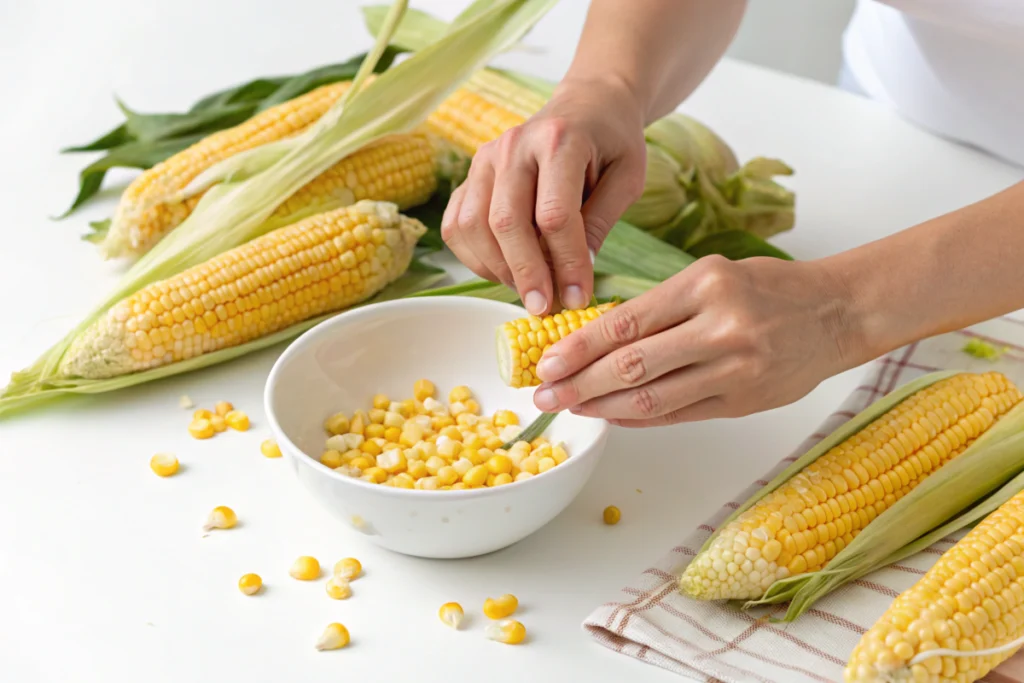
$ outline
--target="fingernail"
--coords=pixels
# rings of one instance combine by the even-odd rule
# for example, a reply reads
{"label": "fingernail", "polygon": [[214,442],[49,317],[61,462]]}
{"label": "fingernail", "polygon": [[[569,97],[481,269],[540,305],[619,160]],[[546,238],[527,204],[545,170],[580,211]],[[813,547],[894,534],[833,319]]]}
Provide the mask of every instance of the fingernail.
{"label": "fingernail", "polygon": [[546,310],[547,304],[546,299],[542,293],[536,290],[534,290],[527,293],[523,299],[524,304],[529,313],[533,315],[540,315]]}
{"label": "fingernail", "polygon": [[567,369],[565,361],[559,356],[546,356],[541,358],[536,369],[538,377],[543,381],[548,382],[560,379],[566,374]]}
{"label": "fingernail", "polygon": [[593,249],[589,249],[588,251],[590,259],[591,265],[595,265],[596,259],[596,255],[594,250]]}
{"label": "fingernail", "polygon": [[572,285],[565,288],[562,295],[562,302],[568,309],[578,309],[586,307],[588,302],[581,288],[575,285]]}
{"label": "fingernail", "polygon": [[555,410],[558,404],[557,398],[554,391],[550,389],[539,389],[534,396],[534,403],[537,408],[544,411]]}

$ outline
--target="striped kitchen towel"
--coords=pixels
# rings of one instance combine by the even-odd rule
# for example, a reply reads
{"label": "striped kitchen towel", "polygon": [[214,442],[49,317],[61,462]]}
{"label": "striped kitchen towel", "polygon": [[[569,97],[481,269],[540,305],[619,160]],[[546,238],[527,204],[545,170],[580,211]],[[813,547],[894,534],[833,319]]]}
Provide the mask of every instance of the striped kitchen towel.
{"label": "striped kitchen towel", "polygon": [[[914,343],[870,364],[864,383],[793,454],[779,462],[774,469],[723,506],[717,514],[689,534],[663,558],[629,583],[616,598],[592,612],[583,625],[601,645],[698,681],[732,683],[829,683],[841,681],[846,660],[864,631],[882,615],[894,597],[912,585],[966,530],[949,537],[920,553],[849,584],[820,601],[793,623],[772,623],[759,617],[784,613],[784,605],[743,612],[712,603],[696,601],[679,594],[675,580],[719,523],[802,453],[884,394],[923,374],[945,368],[979,372],[998,370],[1024,388],[1024,321],[1002,317],[971,328]],[[982,679],[991,683],[1024,683],[1024,651]],[[995,362],[970,357],[961,350],[970,338],[980,338],[1009,351]]]}

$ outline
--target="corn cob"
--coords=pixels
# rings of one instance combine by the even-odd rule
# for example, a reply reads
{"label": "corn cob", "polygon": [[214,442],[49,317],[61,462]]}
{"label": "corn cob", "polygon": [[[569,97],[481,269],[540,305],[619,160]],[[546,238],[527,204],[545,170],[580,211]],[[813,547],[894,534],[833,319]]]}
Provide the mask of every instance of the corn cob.
{"label": "corn cob", "polygon": [[536,372],[537,365],[543,353],[553,344],[596,318],[617,304],[611,302],[586,309],[565,311],[542,318],[530,316],[504,323],[498,328],[496,341],[500,377],[507,385],[518,388],[541,385]]}
{"label": "corn cob", "polygon": [[161,366],[256,339],[306,319],[362,302],[400,276],[408,268],[416,241],[426,230],[422,224],[399,214],[394,204],[366,201],[315,216],[264,235],[168,279],[151,284],[118,303],[74,340],[61,362],[60,374],[65,377],[107,378]]}
{"label": "corn cob", "polygon": [[[844,680],[850,683],[901,681],[955,681],[967,683],[978,680],[1019,649],[1018,639],[1024,636],[1024,492],[1020,492],[994,511],[952,548],[913,586],[899,596],[854,649],[844,673]],[[924,654],[941,649],[956,651],[943,656]],[[966,654],[991,649],[1002,651],[982,655]]]}
{"label": "corn cob", "polygon": [[1001,373],[972,374],[962,373],[938,382],[911,395],[857,433],[837,445],[723,527],[706,548],[696,556],[680,577],[680,588],[697,599],[759,599],[776,580],[819,570],[855,538],[869,523],[946,462],[958,455],[1022,399],[1019,390]]}
{"label": "corn cob", "polygon": [[[202,197],[202,192],[183,199],[182,192],[198,175],[218,162],[245,151],[301,133],[316,120],[348,90],[350,83],[342,82],[324,86],[260,113],[235,127],[214,133],[144,172],[131,183],[122,196],[101,249],[107,258],[141,255],[188,217]],[[310,182],[277,209],[271,219],[275,225],[284,225],[314,213],[328,205],[332,208],[366,199],[395,202],[400,210],[426,202],[437,187],[434,166],[434,145],[424,133],[389,136],[347,157]]]}

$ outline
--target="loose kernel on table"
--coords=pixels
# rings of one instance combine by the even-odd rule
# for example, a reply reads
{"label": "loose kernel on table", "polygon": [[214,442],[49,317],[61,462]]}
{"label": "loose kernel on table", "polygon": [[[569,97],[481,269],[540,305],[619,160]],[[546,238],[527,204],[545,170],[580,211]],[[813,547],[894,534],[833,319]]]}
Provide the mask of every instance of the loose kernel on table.
{"label": "loose kernel on table", "polygon": [[244,595],[251,596],[259,592],[262,586],[262,580],[260,576],[253,573],[243,575],[238,582],[239,589]]}
{"label": "loose kernel on table", "polygon": [[278,458],[282,457],[282,453],[276,441],[272,439],[266,439],[261,443],[260,450],[263,455],[268,458]]}
{"label": "loose kernel on table", "polygon": [[348,599],[352,594],[351,586],[348,580],[338,574],[334,574],[328,581],[326,585],[326,592],[329,597],[336,600]]}
{"label": "loose kernel on table", "polygon": [[176,474],[179,468],[179,461],[173,454],[160,453],[153,455],[150,461],[150,467],[153,472],[159,476],[166,477]]}
{"label": "loose kernel on table", "polygon": [[526,630],[523,624],[514,620],[506,620],[498,623],[492,623],[487,626],[485,632],[486,637],[492,640],[502,643],[516,645],[522,643],[526,636]]}
{"label": "loose kernel on table", "polygon": [[440,620],[446,625],[457,630],[464,618],[464,611],[461,605],[455,602],[448,602],[441,606],[438,613]]}
{"label": "loose kernel on table", "polygon": [[182,395],[179,399],[179,406],[184,409],[190,409],[194,407],[194,404],[190,397],[186,395]]}
{"label": "loose kernel on table", "polygon": [[224,417],[234,409],[233,405],[229,402],[222,401],[215,404],[215,414]]}
{"label": "loose kernel on table", "polygon": [[189,425],[188,430],[191,436],[197,439],[206,439],[210,438],[214,435],[215,430],[210,420],[206,419],[196,419]]}
{"label": "loose kernel on table", "polygon": [[215,529],[229,529],[233,527],[237,524],[237,515],[230,507],[224,506],[216,506],[209,514],[203,528],[206,532]]}
{"label": "loose kernel on table", "polygon": [[227,426],[234,430],[243,432],[248,430],[250,426],[250,420],[248,416],[245,412],[237,410],[232,410],[225,415],[224,418]]}
{"label": "loose kernel on table", "polygon": [[316,558],[309,556],[302,556],[296,559],[289,570],[289,575],[298,580],[308,581],[317,579],[321,572],[319,563]]}
{"label": "loose kernel on table", "polygon": [[320,651],[340,649],[349,644],[350,640],[350,636],[346,627],[339,623],[332,623],[327,626],[316,644],[316,649]]}
{"label": "loose kernel on table", "polygon": [[518,600],[513,594],[505,594],[495,598],[487,598],[484,603],[483,607],[483,611],[486,616],[491,619],[503,619],[512,615],[516,610],[518,606]]}
{"label": "loose kernel on table", "polygon": [[603,520],[606,525],[615,525],[621,520],[621,511],[615,506],[607,506],[603,512]]}
{"label": "loose kernel on table", "polygon": [[199,420],[203,419],[208,420],[214,415],[211,411],[204,409],[197,409],[193,414],[193,420]]}
{"label": "loose kernel on table", "polygon": [[218,415],[215,415],[210,418],[210,422],[214,429],[215,433],[221,433],[227,430],[227,424],[224,418]]}
{"label": "loose kernel on table", "polygon": [[353,580],[361,575],[362,571],[362,566],[358,559],[349,557],[338,561],[334,566],[333,571],[334,575],[339,576],[349,581]]}

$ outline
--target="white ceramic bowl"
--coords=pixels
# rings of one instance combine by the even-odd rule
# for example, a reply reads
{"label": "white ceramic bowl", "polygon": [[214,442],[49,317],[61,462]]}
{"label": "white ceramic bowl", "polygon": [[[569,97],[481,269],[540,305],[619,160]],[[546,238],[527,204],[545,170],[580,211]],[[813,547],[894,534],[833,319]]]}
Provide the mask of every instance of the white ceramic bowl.
{"label": "white ceramic bowl", "polygon": [[504,408],[516,411],[524,426],[540,414],[532,403],[532,391],[508,388],[499,379],[495,351],[495,330],[503,322],[524,315],[521,308],[508,304],[466,297],[433,297],[391,301],[356,309],[319,324],[295,341],[273,366],[265,391],[265,410],[275,437],[303,486],[333,514],[381,546],[405,554],[434,558],[458,558],[485,554],[513,544],[542,527],[564,509],[584,486],[603,452],[607,440],[608,423],[564,413],[557,417],[545,435],[565,443],[570,457],[565,463],[530,479],[499,487],[459,491],[429,491],[402,489],[371,484],[334,471],[319,462],[326,438],[322,425],[325,418],[336,412],[366,409],[373,394],[384,393],[393,398],[410,398],[415,379],[429,378],[445,396],[452,387],[464,384],[472,389],[485,414]]}

